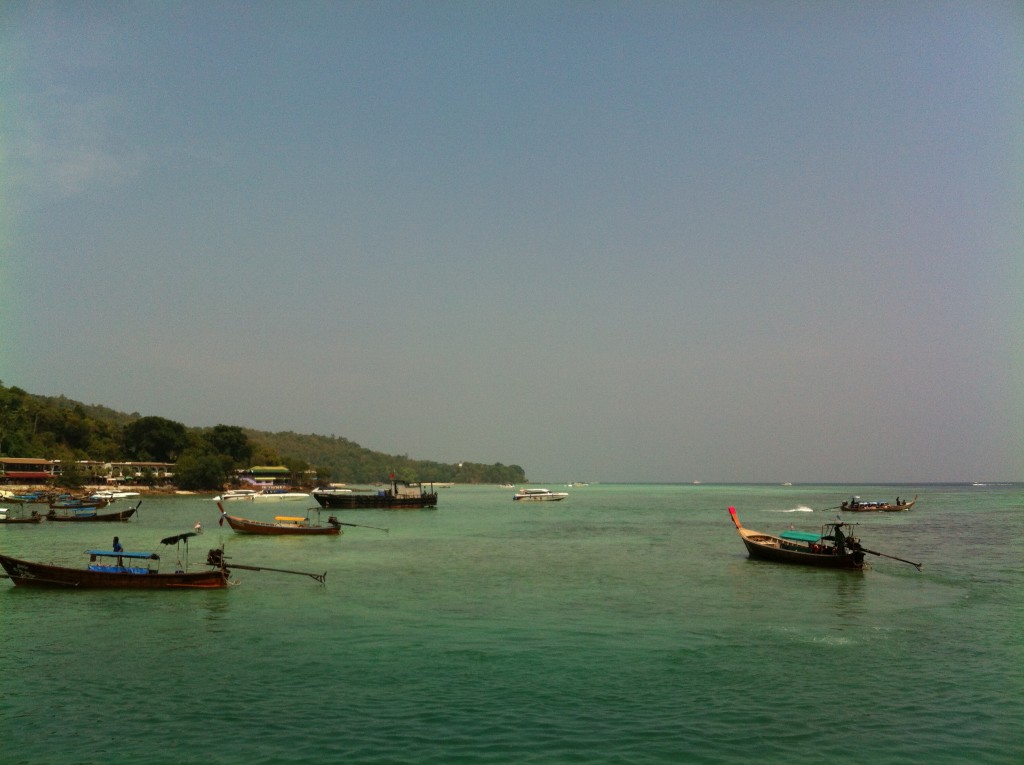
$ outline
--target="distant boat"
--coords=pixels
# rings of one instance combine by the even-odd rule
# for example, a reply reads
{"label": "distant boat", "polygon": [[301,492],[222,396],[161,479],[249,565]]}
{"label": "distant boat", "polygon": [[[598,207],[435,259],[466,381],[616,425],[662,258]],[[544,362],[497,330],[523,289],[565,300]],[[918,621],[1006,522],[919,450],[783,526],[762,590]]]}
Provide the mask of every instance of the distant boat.
{"label": "distant boat", "polygon": [[318,522],[314,524],[308,516],[275,516],[274,522],[268,522],[253,520],[231,515],[226,512],[222,504],[218,501],[218,506],[222,512],[221,521],[226,520],[231,528],[236,532],[241,534],[268,535],[276,536],[285,535],[331,535],[336,536],[342,534],[341,525],[334,516],[329,517],[326,526]]}
{"label": "distant boat", "polygon": [[244,489],[227,490],[221,495],[214,497],[214,501],[294,501],[306,499],[311,495],[307,493],[293,492],[286,490],[265,489],[260,491]]}
{"label": "distant boat", "polygon": [[319,489],[312,492],[313,498],[323,507],[329,509],[422,509],[437,507],[437,493],[425,490],[421,485],[413,486],[406,482],[396,480],[391,478],[391,488],[374,491],[359,492],[341,489]]}
{"label": "distant boat", "polygon": [[62,495],[51,500],[48,504],[51,509],[76,510],[83,509],[97,509],[105,507],[109,504],[109,500],[105,499],[95,499],[75,497],[68,495]]}
{"label": "distant boat", "polygon": [[105,490],[96,492],[89,496],[88,499],[99,500],[107,500],[108,502],[112,502],[118,499],[133,498],[140,496],[139,492]]}
{"label": "distant boat", "polygon": [[513,497],[513,501],[561,501],[570,495],[566,492],[552,492],[548,489],[544,488],[521,488]]}
{"label": "distant boat", "polygon": [[852,512],[895,512],[908,510],[912,508],[916,502],[918,495],[915,495],[913,500],[909,501],[900,501],[899,497],[895,503],[889,503],[885,501],[863,501],[857,496],[851,497],[851,499],[842,503],[839,509]]}

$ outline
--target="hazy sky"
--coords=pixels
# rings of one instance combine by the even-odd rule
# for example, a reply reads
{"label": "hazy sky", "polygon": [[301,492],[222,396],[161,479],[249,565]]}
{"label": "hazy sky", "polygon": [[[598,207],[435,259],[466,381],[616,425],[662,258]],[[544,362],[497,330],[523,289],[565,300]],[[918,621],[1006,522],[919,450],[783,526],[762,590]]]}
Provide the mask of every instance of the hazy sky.
{"label": "hazy sky", "polygon": [[1024,11],[1018,2],[81,2],[7,1],[0,8],[0,333],[0,380],[7,385],[205,427],[221,423],[346,437],[374,450],[433,460],[520,464],[534,481],[953,481],[1024,480]]}

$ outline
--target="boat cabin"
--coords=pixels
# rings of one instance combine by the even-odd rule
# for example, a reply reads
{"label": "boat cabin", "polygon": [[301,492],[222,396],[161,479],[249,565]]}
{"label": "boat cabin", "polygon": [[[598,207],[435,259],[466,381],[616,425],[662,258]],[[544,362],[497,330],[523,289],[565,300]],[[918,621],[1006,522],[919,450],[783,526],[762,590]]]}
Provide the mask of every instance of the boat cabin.
{"label": "boat cabin", "polygon": [[160,557],[156,553],[140,552],[121,552],[94,550],[88,550],[89,560],[88,570],[96,572],[126,574],[154,574],[158,573]]}

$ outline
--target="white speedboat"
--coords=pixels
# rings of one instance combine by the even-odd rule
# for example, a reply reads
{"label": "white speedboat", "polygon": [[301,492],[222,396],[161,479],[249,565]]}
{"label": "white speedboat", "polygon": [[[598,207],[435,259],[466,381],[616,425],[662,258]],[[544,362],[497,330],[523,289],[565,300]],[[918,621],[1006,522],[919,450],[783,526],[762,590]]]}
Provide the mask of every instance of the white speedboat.
{"label": "white speedboat", "polygon": [[101,491],[98,491],[87,498],[97,500],[104,499],[111,503],[112,502],[118,499],[140,497],[140,492],[120,491],[105,490]]}
{"label": "white speedboat", "polygon": [[240,489],[227,490],[221,495],[214,497],[214,501],[295,501],[309,498],[309,493],[293,492],[287,490],[267,489],[260,490]]}
{"label": "white speedboat", "polygon": [[513,497],[513,501],[559,501],[564,499],[569,496],[567,492],[552,492],[548,489],[544,488],[522,488]]}

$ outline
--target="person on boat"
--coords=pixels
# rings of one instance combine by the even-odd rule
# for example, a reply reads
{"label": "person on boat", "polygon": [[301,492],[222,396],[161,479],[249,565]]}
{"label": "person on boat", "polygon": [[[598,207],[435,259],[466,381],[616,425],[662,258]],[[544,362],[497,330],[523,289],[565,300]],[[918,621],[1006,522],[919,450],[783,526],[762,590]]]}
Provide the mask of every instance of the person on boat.
{"label": "person on boat", "polygon": [[113,540],[112,546],[113,552],[123,552],[123,547],[119,541],[119,537],[115,536]]}
{"label": "person on boat", "polygon": [[837,523],[834,528],[835,548],[837,556],[845,554],[845,536],[841,529],[842,523]]}

